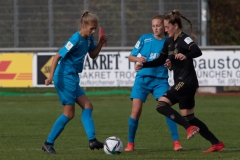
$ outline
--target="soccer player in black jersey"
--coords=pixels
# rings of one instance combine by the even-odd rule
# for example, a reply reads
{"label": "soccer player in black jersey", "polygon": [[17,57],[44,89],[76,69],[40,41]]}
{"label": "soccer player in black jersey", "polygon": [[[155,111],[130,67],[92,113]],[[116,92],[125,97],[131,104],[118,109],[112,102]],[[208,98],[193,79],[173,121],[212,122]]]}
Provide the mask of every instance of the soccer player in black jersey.
{"label": "soccer player in black jersey", "polygon": [[[166,64],[164,65],[173,70],[174,74],[174,84],[158,101],[156,110],[160,113],[168,117],[177,123],[183,126],[188,132],[187,139],[192,138],[195,134],[199,132],[202,137],[211,142],[212,146],[208,149],[202,152],[217,152],[222,151],[225,147],[225,145],[217,139],[214,135],[202,121],[195,117],[194,112],[195,101],[194,97],[197,89],[199,87],[197,78],[193,63],[193,59],[202,55],[202,52],[192,39],[196,37],[192,33],[192,23],[177,10],[173,10],[172,12],[166,15],[164,21],[165,31],[168,33],[169,37],[165,42],[161,53],[159,57],[152,61],[141,64],[136,64],[135,70],[137,71],[142,68],[149,67],[154,67]],[[183,26],[182,25],[181,18],[185,19],[190,25],[190,30],[191,38],[186,34],[182,30]],[[170,106],[178,103],[181,111],[182,116]]]}

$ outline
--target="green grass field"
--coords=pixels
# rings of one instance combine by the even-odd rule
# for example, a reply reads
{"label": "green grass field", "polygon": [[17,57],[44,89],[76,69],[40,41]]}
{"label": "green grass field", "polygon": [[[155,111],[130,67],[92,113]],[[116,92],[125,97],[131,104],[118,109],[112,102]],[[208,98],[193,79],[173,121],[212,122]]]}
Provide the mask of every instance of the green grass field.
{"label": "green grass field", "polygon": [[[196,104],[195,115],[207,124],[211,131],[221,140],[225,143],[226,148],[223,152],[215,153],[202,153],[201,151],[210,147],[210,143],[204,139],[199,135],[190,140],[186,140],[186,132],[183,127],[179,126],[180,139],[184,149],[181,153],[173,151],[172,143],[169,131],[164,117],[155,111],[155,107],[156,103],[151,94],[144,106],[135,142],[136,147],[134,152],[123,152],[119,155],[106,155],[103,150],[95,150],[93,151],[88,148],[88,141],[81,122],[80,117],[81,111],[80,107],[76,107],[76,114],[74,118],[65,128],[65,129],[55,142],[55,148],[58,153],[57,155],[51,155],[47,154],[41,150],[41,145],[46,139],[54,122],[62,112],[57,96],[32,96],[28,95],[24,96],[6,96],[0,95],[0,160],[24,160],[28,159],[33,160],[98,160],[120,160],[129,159],[133,160],[154,159],[176,160],[197,159],[206,159],[213,160],[217,159],[236,160],[240,159],[240,140],[239,136],[240,126],[240,101],[238,96],[212,96],[196,95]],[[131,102],[128,94],[108,95],[100,96],[88,95],[94,106],[93,119],[94,117],[97,138],[102,141],[111,136],[117,136],[121,138],[125,147],[127,142],[128,126],[128,120],[131,110]],[[52,89],[2,89],[1,87],[0,91],[10,91],[26,93],[32,92],[36,93],[51,92],[55,91]],[[179,106],[174,106],[177,110]]]}

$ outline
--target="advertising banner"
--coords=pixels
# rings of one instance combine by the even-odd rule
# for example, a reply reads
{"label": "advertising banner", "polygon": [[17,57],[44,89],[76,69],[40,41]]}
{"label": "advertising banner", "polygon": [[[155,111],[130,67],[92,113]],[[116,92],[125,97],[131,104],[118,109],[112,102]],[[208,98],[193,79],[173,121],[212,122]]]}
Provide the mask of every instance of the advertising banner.
{"label": "advertising banner", "polygon": [[201,86],[240,86],[240,51],[203,51],[203,55],[201,57],[194,59],[194,64],[200,87]]}
{"label": "advertising banner", "polygon": [[[87,55],[85,59],[83,72],[79,74],[80,78],[80,85],[83,87],[115,87],[119,86],[124,87],[129,87],[133,86],[134,81],[136,73],[134,69],[135,63],[129,62],[128,58],[129,52],[101,52],[98,57],[94,60]],[[193,60],[193,62],[199,82],[199,86],[240,86],[240,52],[228,51],[202,51],[203,55]],[[50,72],[51,65],[54,53],[37,53],[37,75],[36,86],[44,86],[44,80],[49,76]],[[174,85],[173,78],[173,72],[169,72],[169,81],[170,85]]]}
{"label": "advertising banner", "polygon": [[0,56],[0,87],[31,87],[33,86],[32,79],[32,67],[33,57],[33,53],[1,53]]}
{"label": "advertising banner", "polygon": [[[34,71],[34,76],[37,78],[34,78],[34,86],[41,87],[46,87],[45,83],[45,79],[50,76],[50,71],[52,63],[53,58],[56,53],[37,53],[34,57],[34,67],[33,65]],[[51,87],[53,87],[53,85],[48,85]]]}
{"label": "advertising banner", "polygon": [[129,52],[103,52],[94,60],[87,56],[86,56],[84,65],[84,69],[82,73],[80,75],[80,86],[105,86],[103,87],[112,86],[131,86],[133,85],[136,73],[134,69],[134,63],[131,63],[128,59]]}

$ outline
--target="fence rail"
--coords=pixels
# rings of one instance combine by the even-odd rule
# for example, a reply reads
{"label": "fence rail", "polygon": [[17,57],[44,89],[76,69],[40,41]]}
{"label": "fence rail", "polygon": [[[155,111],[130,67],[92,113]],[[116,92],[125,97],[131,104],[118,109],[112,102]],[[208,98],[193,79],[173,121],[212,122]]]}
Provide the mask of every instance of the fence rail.
{"label": "fence rail", "polygon": [[[55,47],[39,47],[33,48],[24,47],[20,48],[0,48],[0,52],[56,52],[61,48]],[[240,50],[240,45],[235,45],[233,46],[199,46],[201,50]],[[103,46],[102,51],[130,51],[134,48],[132,47],[104,47]]]}

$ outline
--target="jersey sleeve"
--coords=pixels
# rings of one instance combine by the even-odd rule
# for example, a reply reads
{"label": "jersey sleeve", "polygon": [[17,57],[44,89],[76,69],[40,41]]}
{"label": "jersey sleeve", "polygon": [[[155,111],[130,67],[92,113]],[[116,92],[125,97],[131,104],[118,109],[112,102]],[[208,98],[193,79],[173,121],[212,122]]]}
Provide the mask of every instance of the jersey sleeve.
{"label": "jersey sleeve", "polygon": [[184,40],[181,45],[182,45],[182,46],[185,50],[189,50],[189,51],[186,55],[187,58],[189,59],[198,57],[202,55],[202,52],[201,51],[194,41],[189,37],[185,37]]}
{"label": "jersey sleeve", "polygon": [[144,43],[143,38],[143,36],[141,36],[135,45],[133,49],[130,54],[130,55],[135,56],[136,56],[140,53]]}
{"label": "jersey sleeve", "polygon": [[94,37],[92,35],[89,39],[89,43],[88,41],[89,44],[90,42],[88,52],[92,52],[96,47],[96,44],[94,42]]}
{"label": "jersey sleeve", "polygon": [[164,43],[161,53],[168,55],[168,47],[170,39],[168,38]]}
{"label": "jersey sleeve", "polygon": [[186,50],[190,50],[190,46],[196,43],[192,40],[193,39],[188,36],[187,37],[183,38],[183,40],[181,44],[182,48]]}
{"label": "jersey sleeve", "polygon": [[70,50],[72,50],[76,45],[78,43],[78,39],[79,39],[77,35],[76,34],[75,32],[74,36],[73,34],[61,49],[60,49],[58,53],[59,53],[62,58],[64,58]]}

